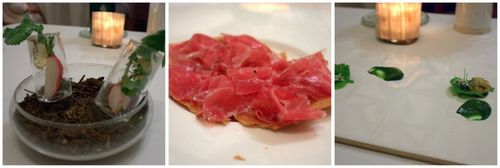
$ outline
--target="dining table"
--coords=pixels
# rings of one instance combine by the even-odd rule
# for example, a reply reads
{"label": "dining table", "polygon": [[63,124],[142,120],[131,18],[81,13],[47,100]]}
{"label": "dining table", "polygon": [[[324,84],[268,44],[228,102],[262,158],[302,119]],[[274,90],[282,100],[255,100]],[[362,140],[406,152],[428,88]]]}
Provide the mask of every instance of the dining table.
{"label": "dining table", "polygon": [[[152,97],[154,117],[143,138],[127,149],[117,154],[104,158],[88,161],[69,161],[52,158],[36,152],[21,142],[14,132],[10,119],[9,112],[13,107],[9,106],[12,100],[16,86],[24,79],[32,74],[27,42],[23,42],[19,45],[11,46],[3,44],[3,116],[3,164],[8,165],[57,165],[80,164],[95,164],[99,165],[103,164],[124,165],[165,165],[165,68],[160,67],[149,85],[148,90]],[[84,27],[60,25],[44,24],[43,32],[59,32],[65,53],[67,64],[80,63],[93,63],[109,65],[114,65],[120,56],[126,45],[131,39],[139,41],[148,34],[146,32],[130,31],[127,30],[119,48],[103,48],[92,45],[90,37],[81,36],[80,32],[84,33],[89,31],[89,27]],[[4,25],[4,28],[14,28],[19,24]]]}
{"label": "dining table", "polygon": [[[417,42],[407,45],[395,45],[377,39],[375,27],[364,26],[361,21],[364,16],[373,13],[374,9],[343,7],[335,7],[335,18],[334,57],[336,65],[343,63],[349,65],[351,79],[355,82],[335,91],[335,164],[348,165],[375,164],[379,165],[398,164],[475,164],[488,165],[497,163],[497,90],[490,92],[487,97],[479,99],[489,104],[492,110],[489,118],[478,121],[472,121],[457,113],[457,109],[469,99],[458,97],[451,88],[450,80],[455,77],[481,77],[488,80],[492,88],[497,88],[497,18],[491,18],[491,32],[479,34],[465,34],[454,30],[455,15],[451,14],[428,13],[428,23],[421,25]],[[376,66],[400,68],[404,75],[403,79],[396,81],[385,81],[369,73],[369,69]]]}

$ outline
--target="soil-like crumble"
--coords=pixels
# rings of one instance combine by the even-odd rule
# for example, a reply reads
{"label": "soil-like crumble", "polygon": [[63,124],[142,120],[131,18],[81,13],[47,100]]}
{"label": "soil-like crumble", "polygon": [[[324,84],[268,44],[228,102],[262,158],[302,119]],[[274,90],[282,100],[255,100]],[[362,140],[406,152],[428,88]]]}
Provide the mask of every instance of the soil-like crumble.
{"label": "soil-like crumble", "polygon": [[[146,115],[148,106],[145,106],[142,110],[138,112],[127,121],[124,121],[105,126],[91,128],[81,127],[68,127],[50,126],[33,122],[22,115],[17,110],[14,114],[14,123],[20,134],[24,135],[27,140],[40,146],[47,150],[61,154],[75,155],[79,155],[103,152],[120,146],[139,134],[142,129],[146,126]],[[42,119],[60,123],[85,124],[109,119],[106,115],[96,109],[94,102],[99,90],[103,83],[103,77],[99,78],[89,78],[85,80],[83,76],[78,83],[72,82],[72,87],[73,91],[72,98],[61,103],[66,103],[71,106],[67,110],[45,111],[44,108],[45,105],[38,101],[36,95],[28,91],[24,100],[19,105],[26,111],[32,115]]]}
{"label": "soil-like crumble", "polygon": [[19,104],[25,111],[39,118],[46,120],[62,123],[88,123],[95,122],[106,118],[96,116],[96,113],[92,112],[96,109],[93,109],[94,100],[98,94],[99,90],[103,83],[104,77],[97,78],[89,78],[83,81],[84,77],[83,77],[78,83],[72,82],[72,88],[73,92],[72,97],[66,98],[69,100],[64,100],[59,103],[64,103],[66,104],[73,103],[68,109],[64,110],[53,110],[47,111],[43,106],[58,106],[56,105],[48,105],[44,103],[39,102],[37,98],[36,94],[27,95],[24,99],[24,101]]}

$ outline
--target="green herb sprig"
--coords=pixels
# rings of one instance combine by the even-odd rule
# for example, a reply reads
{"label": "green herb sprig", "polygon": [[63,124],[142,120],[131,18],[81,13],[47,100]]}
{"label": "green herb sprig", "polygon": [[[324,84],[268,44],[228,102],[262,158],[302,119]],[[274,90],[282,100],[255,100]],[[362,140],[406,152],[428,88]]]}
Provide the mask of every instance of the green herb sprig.
{"label": "green herb sprig", "polygon": [[149,48],[159,51],[165,52],[165,31],[161,30],[151,35],[147,36],[141,40],[142,44],[138,46],[134,52],[129,56],[129,62],[127,63],[125,71],[122,77],[120,82],[122,87],[121,89],[124,94],[128,96],[133,96],[138,94],[141,90],[145,88],[149,79],[150,75],[152,71],[152,67],[151,62],[152,56]]}
{"label": "green herb sprig", "polygon": [[6,28],[3,35],[4,41],[7,45],[18,45],[22,42],[26,40],[33,32],[37,32],[38,36],[38,43],[40,43],[44,44],[46,48],[47,54],[49,56],[53,53],[54,41],[54,37],[52,36],[47,37],[43,36],[43,29],[44,29],[43,25],[34,23],[30,18],[29,14],[27,13],[23,15],[23,19],[20,25],[19,25],[14,28]]}
{"label": "green herb sprig", "polygon": [[350,70],[349,65],[345,64],[335,64],[335,89],[340,89],[347,85],[349,83],[354,83],[354,81],[350,79]]}

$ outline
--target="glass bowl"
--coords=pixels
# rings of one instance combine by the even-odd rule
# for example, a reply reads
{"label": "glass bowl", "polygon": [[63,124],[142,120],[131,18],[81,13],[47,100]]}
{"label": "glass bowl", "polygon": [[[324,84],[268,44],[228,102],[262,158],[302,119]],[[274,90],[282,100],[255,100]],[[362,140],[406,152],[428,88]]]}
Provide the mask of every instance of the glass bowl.
{"label": "glass bowl", "polygon": [[[67,160],[90,160],[102,158],[115,154],[126,149],[141,139],[152,121],[153,113],[151,110],[153,106],[150,94],[133,110],[132,115],[108,119],[96,122],[81,124],[63,123],[46,120],[35,116],[29,113],[18,104],[24,100],[26,95],[30,95],[29,90],[33,90],[33,78],[30,76],[22,81],[17,87],[13,96],[10,107],[10,120],[15,132],[22,142],[39,153],[55,158]],[[80,79],[84,74],[86,78],[96,78],[106,76],[113,66],[100,64],[68,64],[69,74],[73,81]]]}

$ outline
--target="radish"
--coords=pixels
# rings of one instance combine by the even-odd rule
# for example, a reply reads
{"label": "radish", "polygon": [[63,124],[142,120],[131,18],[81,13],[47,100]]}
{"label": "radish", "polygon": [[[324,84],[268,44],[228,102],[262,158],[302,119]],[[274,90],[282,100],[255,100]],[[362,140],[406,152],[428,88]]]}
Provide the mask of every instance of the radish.
{"label": "radish", "polygon": [[62,78],[63,72],[63,68],[62,64],[58,58],[56,57],[54,53],[52,53],[47,59],[45,77],[44,96],[49,98],[57,95],[59,89],[60,89]]}
{"label": "radish", "polygon": [[119,84],[113,84],[108,92],[108,104],[110,108],[113,113],[117,113],[126,108],[130,102],[131,98],[123,93],[121,90],[121,85]]}

